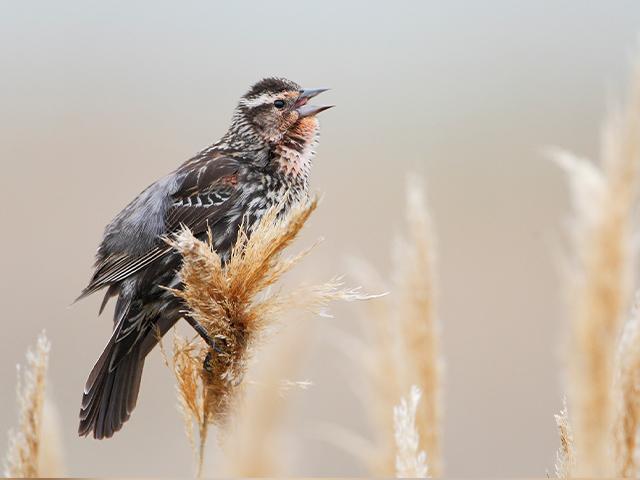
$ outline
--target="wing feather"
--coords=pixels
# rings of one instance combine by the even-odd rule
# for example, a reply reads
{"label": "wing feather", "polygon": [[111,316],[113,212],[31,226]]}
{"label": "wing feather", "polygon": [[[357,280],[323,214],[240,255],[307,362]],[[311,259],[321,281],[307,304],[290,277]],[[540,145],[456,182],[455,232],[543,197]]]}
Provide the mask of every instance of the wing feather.
{"label": "wing feather", "polygon": [[[180,180],[175,192],[171,196],[170,203],[165,214],[165,235],[170,235],[185,226],[197,234],[202,233],[223,218],[237,193],[238,174],[242,166],[237,159],[228,157],[213,157],[187,162],[174,173]],[[82,292],[78,300],[87,296],[105,287],[116,284],[147,267],[171,251],[159,235],[156,246],[141,255],[133,255],[127,252],[111,252],[97,262],[95,272],[89,284]]]}

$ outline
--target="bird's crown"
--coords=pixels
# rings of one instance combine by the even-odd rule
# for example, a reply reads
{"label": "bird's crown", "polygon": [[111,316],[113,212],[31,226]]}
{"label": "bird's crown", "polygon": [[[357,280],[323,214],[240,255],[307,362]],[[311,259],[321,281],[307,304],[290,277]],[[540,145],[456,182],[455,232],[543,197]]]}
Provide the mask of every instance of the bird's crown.
{"label": "bird's crown", "polygon": [[248,99],[254,99],[263,95],[269,95],[271,94],[276,95],[287,91],[296,92],[300,91],[301,87],[296,83],[290,80],[280,77],[268,77],[256,82],[246,93],[243,98]]}

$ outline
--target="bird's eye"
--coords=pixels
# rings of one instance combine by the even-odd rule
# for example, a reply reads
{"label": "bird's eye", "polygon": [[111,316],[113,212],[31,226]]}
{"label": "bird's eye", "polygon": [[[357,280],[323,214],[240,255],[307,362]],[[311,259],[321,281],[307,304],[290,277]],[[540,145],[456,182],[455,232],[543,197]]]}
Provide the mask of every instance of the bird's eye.
{"label": "bird's eye", "polygon": [[274,101],[274,106],[279,109],[282,109],[285,105],[285,101],[280,99]]}

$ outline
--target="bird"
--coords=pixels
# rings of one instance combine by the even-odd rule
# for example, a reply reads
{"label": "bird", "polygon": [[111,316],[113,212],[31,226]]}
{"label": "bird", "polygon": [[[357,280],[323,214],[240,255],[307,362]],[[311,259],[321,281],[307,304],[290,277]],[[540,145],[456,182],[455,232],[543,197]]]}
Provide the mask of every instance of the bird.
{"label": "bird", "polygon": [[78,432],[81,437],[92,434],[95,439],[111,438],[129,419],[137,403],[145,359],[166,332],[183,317],[212,349],[220,348],[193,316],[185,315],[186,304],[166,288],[182,288],[179,272],[182,260],[179,254],[166,243],[165,239],[187,227],[198,238],[205,238],[210,230],[212,246],[224,264],[228,261],[242,224],[249,234],[270,207],[279,206],[285,212],[295,201],[303,199],[307,193],[314,149],[319,137],[319,123],[316,115],[334,105],[314,106],[308,101],[328,89],[303,89],[295,82],[279,77],[269,77],[256,82],[240,99],[233,113],[230,126],[220,140],[196,154],[172,172],[151,184],[126,206],[106,227],[96,255],[93,275],[77,300],[104,289],[105,294],[99,310],[100,315],[110,299],[116,297],[112,333],[103,351],[90,372],[83,391]]}

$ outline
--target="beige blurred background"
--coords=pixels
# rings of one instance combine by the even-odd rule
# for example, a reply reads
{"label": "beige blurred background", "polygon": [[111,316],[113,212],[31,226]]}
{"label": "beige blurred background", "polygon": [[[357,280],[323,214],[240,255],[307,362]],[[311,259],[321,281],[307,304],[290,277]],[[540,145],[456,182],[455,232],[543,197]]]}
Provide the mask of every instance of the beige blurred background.
{"label": "beige blurred background", "polygon": [[[296,272],[296,278],[320,280],[345,271],[348,256],[362,256],[387,273],[393,236],[401,227],[405,172],[416,171],[425,179],[439,242],[441,304],[446,362],[445,464],[448,476],[541,476],[552,470],[557,439],[552,415],[561,408],[563,315],[558,259],[568,207],[565,182],[559,169],[541,154],[546,145],[559,145],[591,158],[597,156],[599,127],[608,95],[620,91],[640,28],[640,2],[554,2],[402,2],[337,1],[295,2],[0,2],[0,225],[0,298],[3,322],[0,356],[0,433],[15,425],[15,366],[44,327],[52,341],[51,391],[61,415],[68,474],[86,476],[184,476],[192,473],[190,452],[176,407],[172,378],[156,352],[148,360],[137,410],[124,430],[108,442],[76,438],[78,404],[85,377],[109,336],[111,308],[97,319],[99,296],[68,307],[86,282],[103,227],[138,191],[223,134],[236,101],[251,83],[267,75],[286,76],[308,87],[333,87],[325,98],[338,106],[322,115],[322,135],[312,181],[325,198],[297,247],[324,235],[326,240]],[[332,345],[327,332],[340,327],[358,336],[357,308],[337,306],[334,320],[318,320],[297,377],[313,380],[314,388],[293,394],[287,422],[289,472],[298,475],[365,475],[359,461],[314,433],[316,423],[337,423],[367,436],[368,428],[356,390],[358,369]],[[208,462],[207,474],[216,475],[216,462]]]}

